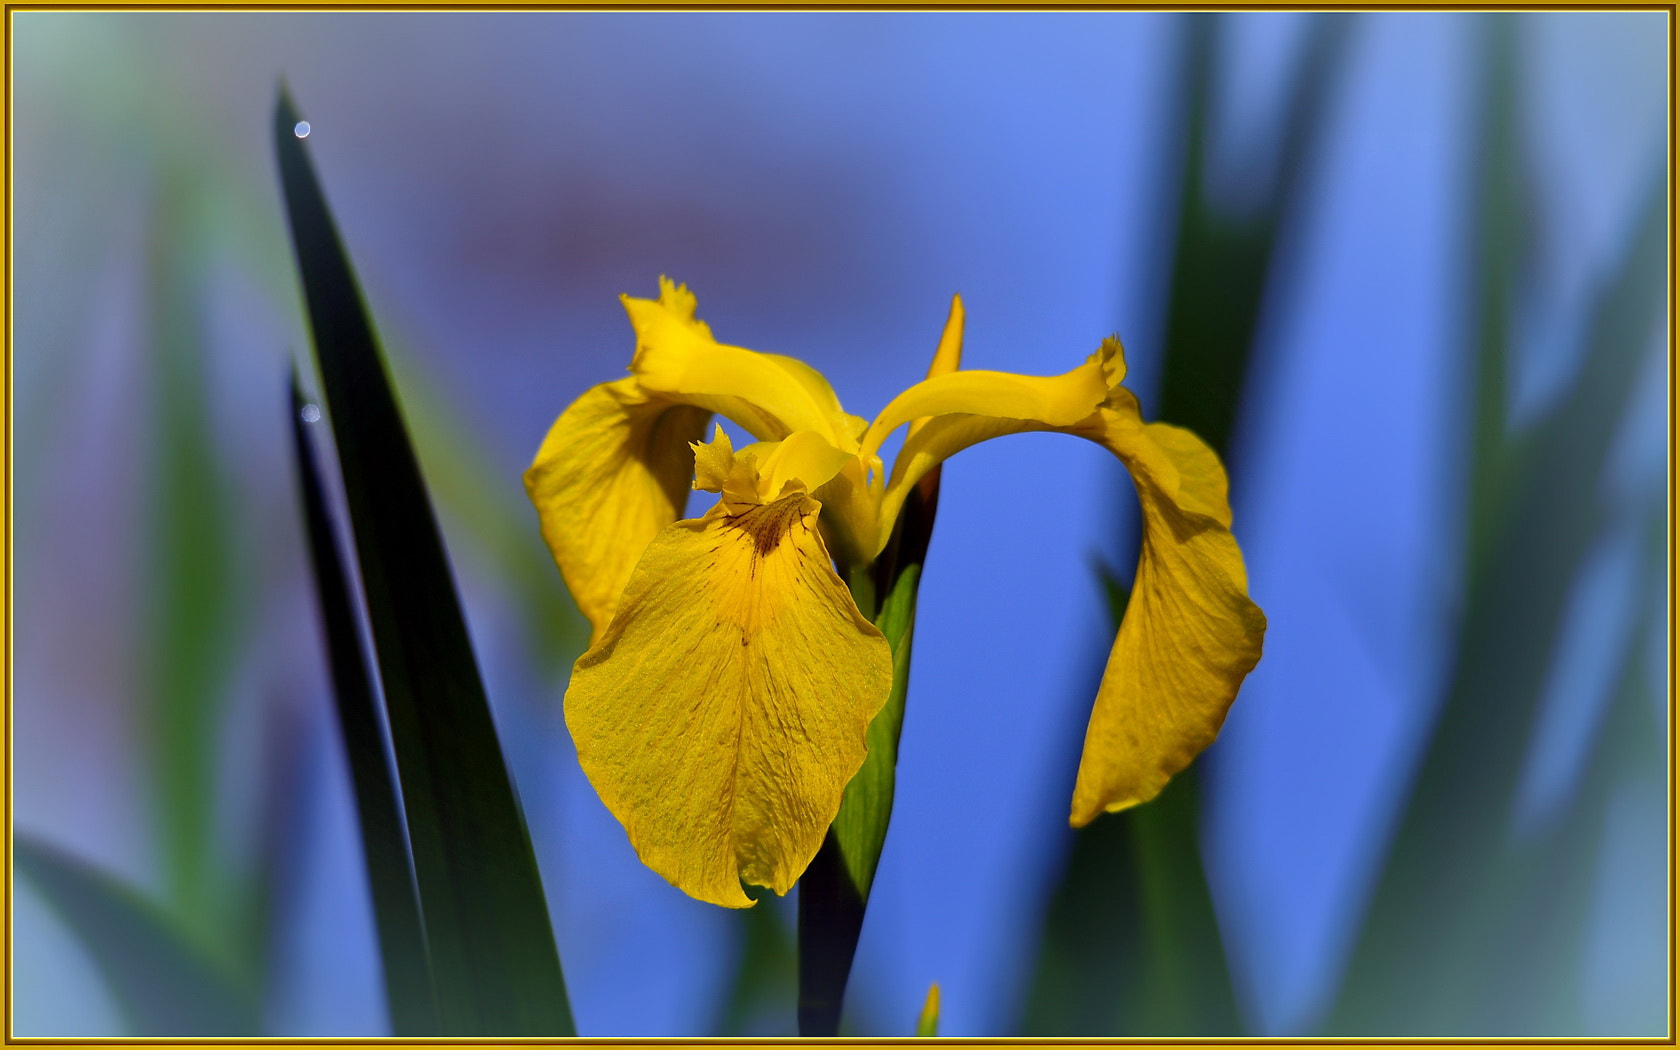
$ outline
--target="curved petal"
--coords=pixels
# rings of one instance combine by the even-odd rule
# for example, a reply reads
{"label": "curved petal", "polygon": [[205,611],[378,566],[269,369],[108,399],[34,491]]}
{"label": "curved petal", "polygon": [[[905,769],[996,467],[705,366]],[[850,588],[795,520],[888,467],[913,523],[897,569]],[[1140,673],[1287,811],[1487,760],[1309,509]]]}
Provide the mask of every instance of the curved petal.
{"label": "curved petal", "polygon": [[[1059,376],[1041,377],[979,371],[935,374],[896,397],[873,423],[864,438],[864,449],[872,453],[893,429],[906,422],[913,422],[895,462],[880,503],[873,556],[885,544],[910,489],[944,460],[973,444],[1009,434],[1050,430],[1076,432],[1079,425],[1091,419],[1114,390],[1127,374],[1123,350],[1117,338],[1109,337],[1081,366]],[[947,336],[953,323],[958,326],[956,338],[960,341],[961,303],[956,300]]]}
{"label": "curved petal", "polygon": [[843,572],[867,564],[875,558],[886,541],[878,540],[881,486],[878,477],[871,479],[871,468],[879,475],[880,458],[851,456],[831,479],[812,493],[825,507],[821,519],[824,536],[830,550]]}
{"label": "curved petal", "polygon": [[760,465],[761,489],[768,499],[787,495],[789,485],[813,492],[835,477],[847,463],[856,462],[856,456],[845,453],[836,448],[822,435],[813,431],[798,431],[775,445]]}
{"label": "curved petal", "polygon": [[703,518],[670,524],[649,545],[625,589],[620,609],[601,641],[577,661],[565,700],[565,716],[583,768],[604,802],[623,824],[642,861],[692,897],[731,907],[751,906],[741,881],[785,893],[809,864],[839,808],[844,787],[864,761],[866,727],[888,697],[892,678],[891,650],[880,632],[863,617],[833,570],[817,529],[818,503],[801,492],[771,503],[729,512],[720,504]]}
{"label": "curved petal", "polygon": [[[1029,431],[1059,431],[1097,441],[1126,463],[1143,510],[1144,538],[1133,593],[1113,647],[1088,728],[1069,819],[1079,827],[1101,814],[1147,801],[1214,739],[1243,679],[1259,659],[1266,618],[1249,599],[1241,553],[1231,532],[1225,473],[1215,453],[1189,430],[1142,421],[1134,396],[1117,385],[1126,368],[1118,342],[1110,339],[1084,366],[1058,378],[984,376],[962,387],[951,381],[974,373],[956,373],[915,386],[879,417],[864,441],[867,449],[882,429],[941,409],[907,435],[882,498],[875,550],[885,543],[909,490],[948,456],[988,438]],[[1068,418],[1099,383],[1104,387],[1076,421]]]}
{"label": "curved petal", "polygon": [[1126,463],[1140,500],[1144,527],[1142,549],[1131,596],[1107,664],[1090,719],[1072,801],[1070,823],[1081,827],[1099,815],[1148,801],[1215,739],[1243,680],[1259,660],[1266,619],[1249,597],[1242,555],[1231,532],[1225,473],[1215,453],[1190,431],[1160,423],[1143,424],[1129,394],[1100,412],[1098,421],[1079,432],[1107,446]]}
{"label": "curved petal", "polygon": [[836,394],[827,380],[818,370],[796,358],[770,353],[759,353],[759,356],[768,360],[785,371],[804,387],[812,400],[831,421],[837,432],[845,434],[854,442],[860,439],[869,421],[845,412]]}
{"label": "curved petal", "polygon": [[879,502],[870,557],[877,555],[888,542],[905,500],[921,479],[940,466],[944,460],[968,447],[986,440],[1011,434],[1060,429],[1043,421],[961,413],[938,416],[928,419],[908,434],[894,462],[890,479]]}
{"label": "curved petal", "polygon": [[1061,376],[1026,376],[990,371],[957,371],[931,377],[909,388],[893,400],[872,423],[864,439],[865,451],[875,452],[888,435],[899,426],[922,417],[968,414],[1032,421],[1055,427],[1068,427],[1086,418],[1102,403],[1111,387],[1094,359]]}
{"label": "curved petal", "polygon": [[774,441],[800,430],[814,430],[848,451],[856,449],[856,419],[845,415],[830,385],[816,370],[794,359],[718,343],[706,325],[694,317],[697,302],[691,291],[662,277],[659,300],[621,296],[638,340],[631,368],[645,389],[727,416],[761,440]]}
{"label": "curved petal", "polygon": [[644,548],[660,530],[681,516],[694,467],[690,443],[702,436],[709,411],[646,395],[633,377],[590,388],[556,419],[523,480],[538,513],[541,531],[578,606],[592,624],[592,642],[600,639],[613,615],[619,596]]}

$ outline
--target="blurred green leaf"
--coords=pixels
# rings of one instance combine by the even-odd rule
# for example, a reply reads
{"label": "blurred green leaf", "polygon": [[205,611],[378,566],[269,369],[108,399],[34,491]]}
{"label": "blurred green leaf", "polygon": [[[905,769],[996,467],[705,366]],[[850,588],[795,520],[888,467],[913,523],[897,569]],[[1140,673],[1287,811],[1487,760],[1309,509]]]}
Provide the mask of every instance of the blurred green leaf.
{"label": "blurred green leaf", "polygon": [[739,950],[732,982],[721,1003],[717,1019],[710,1028],[710,1035],[729,1037],[785,1035],[794,1028],[793,1005],[797,996],[796,949],[776,911],[762,899],[754,907],[728,913],[728,919],[735,927],[739,937]]}
{"label": "blurred green leaf", "polygon": [[[1609,818],[1618,788],[1634,777],[1659,790],[1664,781],[1664,728],[1654,719],[1645,676],[1647,632],[1632,632],[1622,640],[1616,675],[1600,722],[1592,727],[1587,764],[1562,812],[1534,832],[1508,834],[1486,873],[1472,884],[1463,920],[1439,949],[1439,967],[1454,980],[1442,981],[1441,1016],[1465,1032],[1585,1037],[1607,1034],[1587,1030],[1575,990],[1589,943],[1595,890]],[[1659,596],[1664,578],[1664,514],[1660,501],[1653,501],[1638,586],[1627,598],[1633,623]],[[1644,1034],[1661,1035],[1665,1019],[1655,1001]],[[1648,903],[1653,915],[1660,915],[1663,899],[1654,895]]]}
{"label": "blurred green leaf", "polygon": [[87,948],[136,1037],[250,1037],[262,1031],[256,1005],[248,989],[221,971],[180,924],[117,879],[27,834],[17,834],[12,846],[16,871],[29,879]]}
{"label": "blurred green leaf", "polygon": [[292,431],[310,555],[339,724],[351,776],[384,973],[386,1001],[394,1035],[402,1038],[437,1034],[437,1011],[433,1002],[431,967],[422,927],[407,840],[380,723],[381,715],[363,655],[361,639],[319,472],[303,418],[304,401],[293,373],[291,385]]}
{"label": "blurred green leaf", "polygon": [[319,366],[333,427],[399,775],[443,1035],[571,1036],[574,1028],[534,853],[502,754],[430,503],[345,252],[301,139],[293,133],[300,117],[283,90],[275,110],[273,129],[282,183]]}
{"label": "blurred green leaf", "polygon": [[[1120,1030],[1138,1036],[1224,1035],[1241,1029],[1224,952],[1199,855],[1197,778],[1180,775],[1150,804],[1101,819],[1075,833],[1068,865],[1047,917],[1040,959],[1021,1030],[1042,1036],[1071,1036]],[[1130,592],[1107,571],[1102,572],[1115,628],[1119,627]]]}
{"label": "blurred green leaf", "polygon": [[1197,835],[1197,779],[1180,775],[1149,805],[1099,820],[1072,836],[1074,846],[1045,922],[1037,970],[1020,1030],[1033,1036],[1069,1037],[1116,1032],[1142,1037],[1227,1035],[1241,1030],[1223,948],[1201,864]]}
{"label": "blurred green leaf", "polygon": [[[1175,777],[1161,795],[1144,806],[1106,816],[1073,833],[1069,860],[1049,906],[1033,982],[1019,1028],[1022,1033],[1044,1036],[1218,1036],[1239,1034],[1243,1027],[1202,862],[1199,839],[1199,762]],[[1239,475],[1229,450],[1274,265],[1298,219],[1348,50],[1351,15],[1315,15],[1309,20],[1286,94],[1277,174],[1257,211],[1246,215],[1227,215],[1206,196],[1210,117],[1222,16],[1196,14],[1185,18],[1178,96],[1185,100],[1182,175],[1156,419],[1193,429],[1222,456],[1237,490]],[[1125,589],[1107,572],[1102,573],[1117,625],[1124,608]]]}
{"label": "blurred green leaf", "polygon": [[151,544],[143,621],[148,632],[146,680],[151,715],[144,723],[150,736],[152,776],[167,900],[178,915],[206,939],[225,930],[232,903],[231,888],[216,867],[219,859],[213,850],[212,812],[217,734],[226,704],[225,679],[242,612],[232,578],[234,532],[228,489],[217,455],[205,382],[207,367],[197,294],[203,275],[190,175],[164,170],[154,210],[149,274],[154,373],[155,456],[149,504]]}
{"label": "blurred green leaf", "polygon": [[308,851],[298,848],[310,832],[312,798],[297,787],[309,778],[312,740],[307,713],[300,704],[267,702],[263,707],[256,811],[254,849],[235,876],[239,908],[228,929],[232,956],[230,964],[259,996],[276,991],[283,983],[277,978],[288,961],[289,933],[295,923],[303,897]]}
{"label": "blurred green leaf", "polygon": [[888,546],[872,566],[849,573],[849,585],[861,611],[870,616],[892,647],[895,678],[889,700],[867,728],[867,754],[863,765],[846,787],[840,809],[819,852],[799,881],[799,1031],[802,1036],[833,1036],[838,1034],[844,994],[874,877],[887,834],[895,792],[896,760],[908,686],[917,592],[936,512],[939,473],[930,472],[906,501]]}
{"label": "blurred green leaf", "polygon": [[1329,107],[1336,98],[1354,23],[1351,14],[1316,14],[1309,19],[1285,97],[1276,176],[1258,209],[1249,214],[1233,214],[1217,206],[1205,193],[1211,134],[1210,108],[1216,91],[1216,55],[1226,16],[1197,14],[1186,16],[1179,97],[1185,99],[1184,168],[1180,181],[1178,216],[1155,418],[1193,430],[1226,459],[1273,269],[1310,193]]}
{"label": "blurred green leaf", "polygon": [[[1530,950],[1532,911],[1507,916],[1508,936],[1493,936],[1507,899],[1549,894],[1579,897],[1584,878],[1527,868],[1539,858],[1509,846],[1514,810],[1549,668],[1543,656],[1556,650],[1572,586],[1609,520],[1603,501],[1586,482],[1601,477],[1664,301],[1667,220],[1665,172],[1655,169],[1621,255],[1604,276],[1588,310],[1577,382],[1533,424],[1516,434],[1506,432],[1504,365],[1512,336],[1508,319],[1526,246],[1508,202],[1527,197],[1518,143],[1516,19],[1508,15],[1487,15],[1483,25],[1484,102],[1478,138],[1493,145],[1472,173],[1480,222],[1469,248],[1478,283],[1476,376],[1467,431],[1472,469],[1467,528],[1467,590],[1444,698],[1402,811],[1326,1028],[1331,1033],[1551,1035],[1535,1002],[1560,993],[1554,980],[1541,981],[1537,963],[1544,956],[1556,970],[1579,961]],[[1511,1008],[1513,995],[1529,1008]]]}

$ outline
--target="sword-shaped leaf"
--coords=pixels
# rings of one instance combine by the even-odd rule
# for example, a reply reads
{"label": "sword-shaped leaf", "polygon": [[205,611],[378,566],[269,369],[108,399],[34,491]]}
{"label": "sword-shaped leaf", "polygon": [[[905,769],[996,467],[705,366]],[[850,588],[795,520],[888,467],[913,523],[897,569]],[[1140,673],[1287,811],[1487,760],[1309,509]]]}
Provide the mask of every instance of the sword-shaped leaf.
{"label": "sword-shaped leaf", "polygon": [[346,254],[304,146],[297,110],[283,90],[275,109],[273,129],[280,174],[318,362],[333,427],[401,787],[442,1034],[465,1036],[570,1036],[574,1029],[534,852],[503,757],[431,505]]}
{"label": "sword-shaped leaf", "polygon": [[292,429],[308,544],[332,682],[336,712],[350,770],[384,974],[386,1000],[393,1032],[400,1037],[437,1035],[437,1012],[433,1002],[431,966],[422,927],[407,839],[380,722],[382,718],[364,659],[349,585],[339,553],[315,455],[305,429],[304,404],[294,371],[291,384]]}

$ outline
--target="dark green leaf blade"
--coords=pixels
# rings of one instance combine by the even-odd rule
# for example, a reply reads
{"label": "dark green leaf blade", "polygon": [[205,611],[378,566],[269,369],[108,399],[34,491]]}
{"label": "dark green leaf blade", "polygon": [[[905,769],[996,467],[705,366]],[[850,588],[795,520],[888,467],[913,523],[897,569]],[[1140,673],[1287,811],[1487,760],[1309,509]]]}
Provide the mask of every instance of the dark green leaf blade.
{"label": "dark green leaf blade", "polygon": [[433,1002],[431,970],[401,815],[379,721],[381,717],[364,660],[350,594],[318,468],[302,414],[304,406],[294,370],[291,383],[292,430],[310,556],[326,645],[337,716],[351,777],[384,974],[387,1006],[394,1034],[400,1037],[437,1035],[437,1013]]}
{"label": "dark green leaf blade", "polygon": [[152,412],[156,456],[149,479],[151,548],[145,561],[149,601],[143,621],[148,659],[142,679],[150,712],[143,724],[152,748],[150,786],[154,792],[167,906],[200,937],[213,938],[227,933],[236,895],[216,843],[213,813],[217,737],[231,702],[224,689],[245,608],[233,572],[239,553],[226,465],[220,460],[206,380],[210,351],[201,318],[204,256],[195,201],[198,188],[192,173],[177,166],[160,175],[148,271],[155,407]]}
{"label": "dark green leaf blade", "polygon": [[88,949],[134,1032],[140,1037],[250,1037],[261,1033],[256,1004],[246,989],[216,968],[168,916],[117,879],[29,835],[19,834],[12,845],[15,869],[31,881]]}
{"label": "dark green leaf blade", "polygon": [[293,132],[300,118],[283,90],[275,110],[273,128],[281,179],[326,398],[331,414],[401,785],[442,1032],[447,1035],[571,1036],[574,1028],[534,852],[503,758],[431,506],[349,264],[302,140]]}
{"label": "dark green leaf blade", "polygon": [[938,474],[930,474],[906,501],[893,538],[876,567],[874,586],[866,588],[881,597],[873,619],[892,647],[894,684],[887,703],[867,728],[867,760],[847,786],[833,829],[849,878],[867,900],[885,841],[895,792],[897,755],[906,703],[918,591],[937,506]]}

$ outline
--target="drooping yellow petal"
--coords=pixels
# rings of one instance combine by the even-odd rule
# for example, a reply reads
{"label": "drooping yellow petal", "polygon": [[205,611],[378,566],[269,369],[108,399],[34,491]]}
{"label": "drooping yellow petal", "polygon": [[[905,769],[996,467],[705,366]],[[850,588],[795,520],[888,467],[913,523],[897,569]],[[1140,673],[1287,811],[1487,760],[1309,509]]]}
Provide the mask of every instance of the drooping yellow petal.
{"label": "drooping yellow petal", "polygon": [[564,712],[584,770],[609,810],[622,822],[642,862],[694,897],[729,907],[751,906],[741,881],[785,893],[809,864],[838,810],[845,785],[864,761],[866,727],[887,699],[893,675],[890,648],[835,575],[817,529],[818,503],[802,492],[732,513],[721,504],[702,518],[670,524],[648,545],[625,590],[617,613],[603,639],[575,663]]}
{"label": "drooping yellow petal", "polygon": [[660,530],[680,516],[686,500],[693,459],[689,444],[702,434],[709,412],[646,394],[632,377],[590,388],[556,419],[523,479],[537,510],[541,531],[578,606],[591,623],[593,641],[601,637],[613,615],[620,594],[644,548]]}
{"label": "drooping yellow petal", "polygon": [[1241,553],[1231,532],[1224,470],[1212,450],[1191,432],[1161,423],[1143,424],[1131,396],[1116,397],[1085,434],[1110,448],[1126,463],[1139,497],[1143,520],[1142,549],[1133,588],[1091,715],[1071,806],[1070,823],[1081,827],[1099,815],[1150,800],[1213,741],[1242,682],[1260,658],[1266,617],[1247,595],[1247,580]]}
{"label": "drooping yellow petal", "polygon": [[1102,813],[1148,801],[1213,740],[1242,681],[1258,660],[1266,619],[1249,598],[1241,554],[1233,537],[1224,470],[1216,455],[1195,435],[1178,427],[1143,423],[1134,397],[1118,385],[1126,370],[1119,342],[1109,339],[1082,367],[1061,377],[998,377],[989,373],[960,385],[961,372],[914,386],[875,421],[864,442],[871,449],[883,431],[918,416],[932,414],[907,436],[881,500],[875,550],[885,543],[909,490],[947,457],[983,440],[1025,431],[1060,431],[1099,442],[1121,459],[1131,473],[1143,509],[1144,539],[1134,589],[1093,709],[1071,811],[1076,827]]}
{"label": "drooping yellow petal", "polygon": [[695,318],[696,300],[692,293],[662,277],[658,301],[625,296],[621,298],[638,338],[631,369],[645,389],[729,417],[760,440],[777,441],[798,430],[816,430],[838,447],[856,449],[857,419],[844,414],[829,384],[816,370],[794,359],[718,343],[706,325]]}

